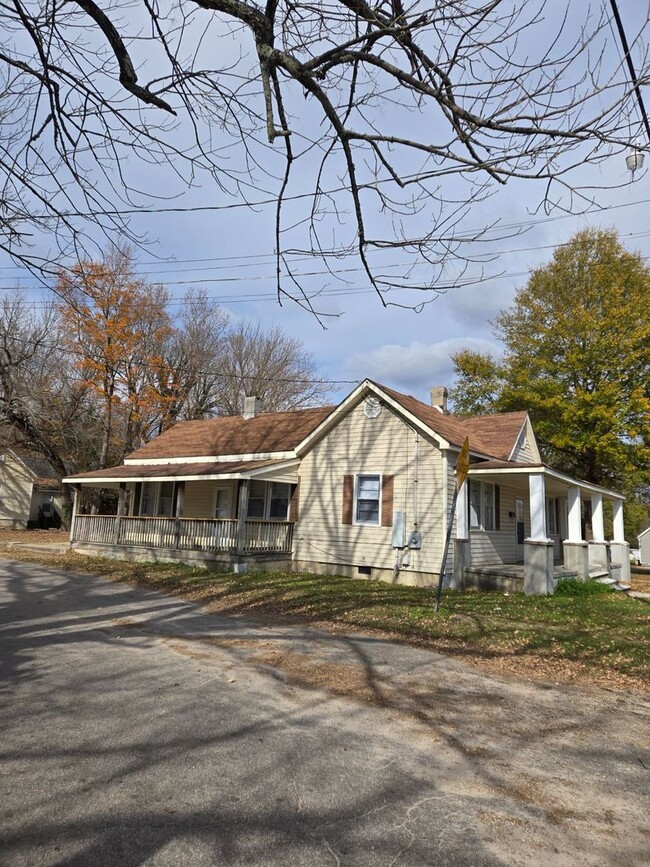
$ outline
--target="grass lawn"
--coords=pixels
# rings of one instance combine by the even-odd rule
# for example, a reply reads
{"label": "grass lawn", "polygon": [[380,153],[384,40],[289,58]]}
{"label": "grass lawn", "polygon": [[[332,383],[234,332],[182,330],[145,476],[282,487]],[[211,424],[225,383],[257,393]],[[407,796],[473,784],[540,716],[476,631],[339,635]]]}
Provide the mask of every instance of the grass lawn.
{"label": "grass lawn", "polygon": [[[473,664],[520,677],[603,685],[647,691],[650,684],[650,605],[591,582],[582,585],[571,581],[552,597],[525,597],[520,594],[444,591],[439,614],[432,613],[434,589],[393,586],[380,582],[332,576],[281,573],[221,574],[174,564],[138,564],[76,555],[39,555],[12,551],[9,556],[150,587],[201,603],[211,611],[223,614],[307,622],[334,630],[370,632],[458,656]],[[1,534],[0,546],[6,542],[7,534]]]}

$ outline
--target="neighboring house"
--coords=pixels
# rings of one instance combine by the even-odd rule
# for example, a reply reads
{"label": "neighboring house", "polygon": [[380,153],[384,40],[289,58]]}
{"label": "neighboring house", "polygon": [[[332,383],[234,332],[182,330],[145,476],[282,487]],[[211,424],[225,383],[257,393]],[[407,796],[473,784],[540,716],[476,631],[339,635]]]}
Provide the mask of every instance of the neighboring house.
{"label": "neighboring house", "polygon": [[41,458],[19,454],[10,449],[0,455],[0,528],[23,529],[30,527],[43,527],[60,526],[61,520],[62,498],[61,483],[50,464]]}
{"label": "neighboring house", "polygon": [[[613,573],[624,579],[629,577],[629,551],[623,535],[623,496],[568,476],[544,465],[526,412],[466,418],[455,417],[446,412],[446,389],[432,389],[432,405],[366,380],[337,406],[277,413],[260,413],[257,398],[247,398],[244,416],[180,423],[127,457],[122,466],[81,474],[63,480],[75,485],[77,505],[84,487],[118,488],[118,515],[88,515],[76,507],[71,538],[75,549],[127,557],[202,562],[237,569],[283,567],[425,585],[437,582],[448,523],[452,519],[452,543],[446,571],[455,587],[467,586],[501,578],[530,593],[553,593],[555,576],[560,572],[582,575]],[[457,456],[468,436],[471,462],[468,478],[460,492],[455,513],[451,516]],[[612,502],[614,539],[609,543],[604,536],[603,499]]]}
{"label": "neighboring house", "polygon": [[639,560],[641,565],[650,565],[650,526],[640,533],[638,537],[639,545]]}

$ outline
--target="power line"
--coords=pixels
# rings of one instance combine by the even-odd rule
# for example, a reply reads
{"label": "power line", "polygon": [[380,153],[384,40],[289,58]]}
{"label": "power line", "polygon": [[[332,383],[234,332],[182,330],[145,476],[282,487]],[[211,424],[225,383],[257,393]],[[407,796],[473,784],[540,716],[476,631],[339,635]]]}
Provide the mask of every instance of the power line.
{"label": "power line", "polygon": [[624,53],[626,62],[630,73],[631,81],[636,97],[643,123],[646,130],[648,144],[650,145],[650,124],[644,103],[642,95],[626,35],[616,0],[609,0],[611,5]]}

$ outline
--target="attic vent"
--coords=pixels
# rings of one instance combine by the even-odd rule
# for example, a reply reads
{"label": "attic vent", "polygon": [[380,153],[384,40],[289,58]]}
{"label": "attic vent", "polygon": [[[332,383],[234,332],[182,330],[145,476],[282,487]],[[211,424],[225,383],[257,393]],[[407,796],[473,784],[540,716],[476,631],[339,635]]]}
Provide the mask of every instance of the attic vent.
{"label": "attic vent", "polygon": [[244,398],[244,404],[243,419],[251,419],[261,412],[262,407],[261,400],[256,396],[248,396]]}

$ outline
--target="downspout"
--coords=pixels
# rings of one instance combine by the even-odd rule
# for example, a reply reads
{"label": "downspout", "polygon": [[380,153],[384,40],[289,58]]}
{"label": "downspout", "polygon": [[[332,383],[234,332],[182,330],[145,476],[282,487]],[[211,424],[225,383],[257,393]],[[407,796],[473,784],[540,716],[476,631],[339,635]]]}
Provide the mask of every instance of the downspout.
{"label": "downspout", "polygon": [[442,534],[442,547],[444,548],[447,532],[448,523],[453,520],[453,516],[448,515],[448,507],[449,503],[448,498],[449,476],[449,468],[448,449],[442,450],[443,470],[443,511]]}
{"label": "downspout", "polygon": [[[413,459],[413,516],[412,523],[414,532],[418,527],[418,494],[419,472],[419,433],[413,428],[404,421],[405,426],[415,434],[415,445]],[[397,580],[401,566],[410,565],[410,550],[407,548],[400,557],[396,549],[395,563],[393,569],[394,576]],[[407,451],[407,460],[408,458],[408,449]]]}

